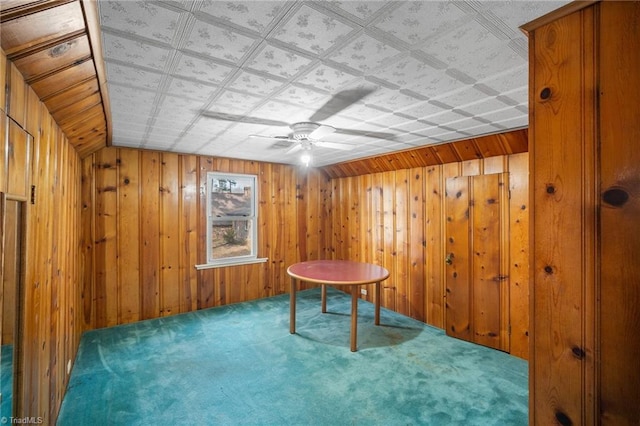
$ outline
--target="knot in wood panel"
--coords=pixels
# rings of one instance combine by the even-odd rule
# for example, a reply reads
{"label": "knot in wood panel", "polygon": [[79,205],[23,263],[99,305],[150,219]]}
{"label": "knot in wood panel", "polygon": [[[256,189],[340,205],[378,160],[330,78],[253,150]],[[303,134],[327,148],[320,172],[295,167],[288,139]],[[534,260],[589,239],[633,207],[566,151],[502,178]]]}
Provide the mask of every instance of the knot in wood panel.
{"label": "knot in wood panel", "polygon": [[614,207],[621,207],[627,202],[629,198],[629,194],[622,188],[615,187],[607,190],[602,194],[602,201],[607,204]]}
{"label": "knot in wood panel", "polygon": [[559,410],[555,412],[555,417],[558,422],[563,426],[569,426],[573,425],[573,423],[569,416],[565,413]]}

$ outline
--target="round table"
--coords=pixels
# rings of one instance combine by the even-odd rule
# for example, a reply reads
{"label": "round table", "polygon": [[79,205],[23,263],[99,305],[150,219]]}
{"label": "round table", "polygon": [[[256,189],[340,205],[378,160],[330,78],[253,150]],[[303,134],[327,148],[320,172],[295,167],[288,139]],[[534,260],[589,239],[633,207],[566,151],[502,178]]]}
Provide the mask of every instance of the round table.
{"label": "round table", "polygon": [[384,268],[378,265],[368,263],[344,260],[315,260],[297,263],[288,267],[287,272],[291,276],[290,295],[290,333],[295,335],[296,307],[296,288],[299,281],[321,284],[321,311],[326,314],[326,285],[341,286],[350,286],[352,298],[351,315],[351,351],[355,352],[357,348],[357,307],[359,295],[359,285],[375,284],[375,314],[374,319],[375,325],[380,325],[380,283],[389,277],[389,272]]}

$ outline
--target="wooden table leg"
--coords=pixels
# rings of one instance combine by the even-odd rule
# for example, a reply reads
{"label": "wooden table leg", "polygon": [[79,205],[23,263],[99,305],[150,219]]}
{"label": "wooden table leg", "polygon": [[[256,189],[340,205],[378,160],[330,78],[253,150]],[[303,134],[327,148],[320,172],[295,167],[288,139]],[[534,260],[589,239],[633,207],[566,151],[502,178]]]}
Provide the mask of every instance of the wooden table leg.
{"label": "wooden table leg", "polygon": [[375,286],[375,305],[374,324],[376,325],[380,325],[380,304],[381,294],[380,289],[381,283],[376,281]]}
{"label": "wooden table leg", "polygon": [[291,276],[290,287],[290,333],[295,335],[296,321],[296,279]]}
{"label": "wooden table leg", "polygon": [[351,351],[353,352],[357,351],[357,311],[358,301],[359,285],[352,285],[352,298],[351,321]]}
{"label": "wooden table leg", "polygon": [[326,286],[327,285],[323,284],[321,286],[321,311],[322,313],[326,313],[327,312],[326,303],[326,295],[327,293]]}

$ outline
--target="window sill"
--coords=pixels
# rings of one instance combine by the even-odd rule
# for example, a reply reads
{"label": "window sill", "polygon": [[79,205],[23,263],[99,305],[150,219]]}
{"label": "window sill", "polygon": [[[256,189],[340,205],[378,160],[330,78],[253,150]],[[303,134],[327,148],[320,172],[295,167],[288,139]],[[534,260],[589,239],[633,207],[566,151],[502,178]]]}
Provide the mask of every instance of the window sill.
{"label": "window sill", "polygon": [[201,270],[217,268],[233,266],[246,265],[250,264],[263,263],[267,262],[268,258],[254,258],[256,259],[238,260],[230,261],[226,262],[212,263],[195,265],[195,270]]}

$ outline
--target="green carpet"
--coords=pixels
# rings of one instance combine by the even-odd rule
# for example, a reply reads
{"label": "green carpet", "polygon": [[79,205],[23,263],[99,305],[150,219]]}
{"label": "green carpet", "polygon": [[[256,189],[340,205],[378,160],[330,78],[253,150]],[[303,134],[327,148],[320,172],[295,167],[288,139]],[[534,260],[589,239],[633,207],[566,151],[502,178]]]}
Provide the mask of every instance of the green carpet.
{"label": "green carpet", "polygon": [[526,425],[528,418],[527,362],[504,353],[448,337],[440,330],[385,309],[381,313],[381,326],[373,326],[373,305],[365,301],[359,303],[358,352],[349,351],[350,296],[330,288],[328,292],[328,314],[320,314],[320,289],[298,292],[297,335],[289,334],[289,303],[287,295],[87,332],[83,335],[57,425],[349,425],[353,424],[382,425]]}
{"label": "green carpet", "polygon": [[13,345],[3,345],[0,349],[0,390],[2,397],[2,401],[0,405],[0,418],[7,419],[12,416],[12,404],[13,382]]}

